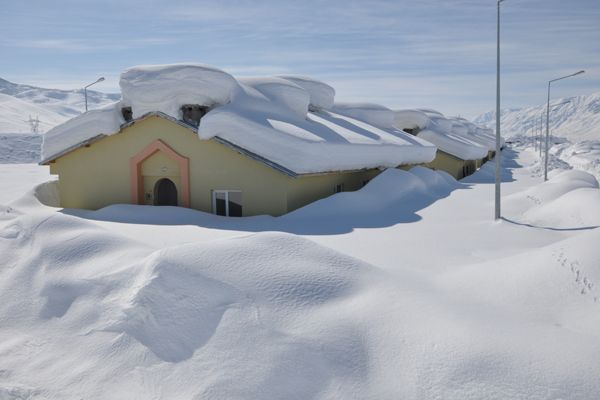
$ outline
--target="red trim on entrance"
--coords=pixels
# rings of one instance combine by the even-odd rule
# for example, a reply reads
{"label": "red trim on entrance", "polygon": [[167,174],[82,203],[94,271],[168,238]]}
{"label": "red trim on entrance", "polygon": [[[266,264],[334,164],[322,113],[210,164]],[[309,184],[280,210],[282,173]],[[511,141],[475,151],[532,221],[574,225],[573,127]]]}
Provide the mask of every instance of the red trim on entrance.
{"label": "red trim on entrance", "polygon": [[189,167],[189,159],[181,155],[161,140],[157,139],[137,154],[130,159],[131,185],[131,198],[132,204],[143,204],[143,177],[141,173],[141,163],[156,153],[160,151],[178,163],[180,170],[180,177],[182,188],[182,206],[190,208],[190,190]]}

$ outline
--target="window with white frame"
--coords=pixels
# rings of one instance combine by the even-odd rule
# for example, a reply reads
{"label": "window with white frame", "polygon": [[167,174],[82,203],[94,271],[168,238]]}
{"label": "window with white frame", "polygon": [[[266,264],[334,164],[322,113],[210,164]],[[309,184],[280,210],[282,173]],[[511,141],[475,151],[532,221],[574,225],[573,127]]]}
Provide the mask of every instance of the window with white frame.
{"label": "window with white frame", "polygon": [[212,190],[212,209],[214,214],[223,216],[240,217],[242,216],[242,192],[238,190]]}

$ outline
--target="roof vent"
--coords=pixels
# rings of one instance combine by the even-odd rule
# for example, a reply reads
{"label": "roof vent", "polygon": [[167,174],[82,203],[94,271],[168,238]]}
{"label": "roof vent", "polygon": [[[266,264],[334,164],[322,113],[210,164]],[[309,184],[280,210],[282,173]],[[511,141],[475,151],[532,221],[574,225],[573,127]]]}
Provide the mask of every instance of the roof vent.
{"label": "roof vent", "polygon": [[211,109],[207,106],[203,106],[196,104],[186,104],[181,107],[182,115],[182,120],[186,123],[195,127],[199,127],[200,119]]}
{"label": "roof vent", "polygon": [[130,107],[122,107],[121,110],[122,115],[125,122],[129,122],[132,121],[133,118],[132,113],[132,108]]}

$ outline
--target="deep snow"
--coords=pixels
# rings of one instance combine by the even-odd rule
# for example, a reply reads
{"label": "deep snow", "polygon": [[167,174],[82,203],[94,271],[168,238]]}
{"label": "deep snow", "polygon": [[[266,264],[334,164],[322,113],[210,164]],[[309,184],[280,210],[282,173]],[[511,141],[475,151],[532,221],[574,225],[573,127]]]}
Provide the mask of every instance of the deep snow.
{"label": "deep snow", "polygon": [[[600,248],[599,188],[596,179],[580,171],[556,170],[545,184],[535,172],[536,154],[525,148],[505,151],[503,178],[504,221],[493,222],[493,163],[487,163],[479,172],[458,183],[444,173],[422,169],[386,171],[359,191],[336,194],[283,217],[223,218],[187,209],[118,205],[96,211],[60,210],[39,205],[31,192],[18,199],[28,172],[41,181],[48,178],[46,167],[7,165],[0,175],[0,187],[14,190],[12,195],[3,194],[0,215],[0,342],[0,397],[15,398],[167,398],[432,399],[589,399],[599,397],[600,343]],[[48,198],[50,187],[37,188],[38,197]]]}

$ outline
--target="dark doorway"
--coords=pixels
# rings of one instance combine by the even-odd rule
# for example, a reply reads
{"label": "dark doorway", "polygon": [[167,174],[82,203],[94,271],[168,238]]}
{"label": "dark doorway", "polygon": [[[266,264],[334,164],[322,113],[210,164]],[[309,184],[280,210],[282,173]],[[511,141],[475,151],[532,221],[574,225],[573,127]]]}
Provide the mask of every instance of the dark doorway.
{"label": "dark doorway", "polygon": [[175,185],[170,179],[164,178],[158,181],[155,185],[154,194],[154,205],[161,206],[177,206],[177,190]]}

